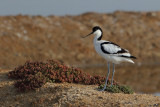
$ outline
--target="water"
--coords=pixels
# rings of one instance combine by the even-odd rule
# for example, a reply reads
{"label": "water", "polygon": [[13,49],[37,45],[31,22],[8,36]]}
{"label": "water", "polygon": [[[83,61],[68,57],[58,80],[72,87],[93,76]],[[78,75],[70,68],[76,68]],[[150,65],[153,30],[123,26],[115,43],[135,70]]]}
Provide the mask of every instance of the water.
{"label": "water", "polygon": [[160,93],[155,93],[153,94],[160,97]]}

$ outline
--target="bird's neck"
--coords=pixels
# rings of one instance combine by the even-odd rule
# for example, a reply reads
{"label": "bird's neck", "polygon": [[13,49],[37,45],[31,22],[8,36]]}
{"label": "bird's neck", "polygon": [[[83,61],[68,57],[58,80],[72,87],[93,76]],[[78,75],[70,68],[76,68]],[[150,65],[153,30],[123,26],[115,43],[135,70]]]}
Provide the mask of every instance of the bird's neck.
{"label": "bird's neck", "polygon": [[100,41],[103,35],[103,32],[100,30],[96,30],[98,31],[94,32],[95,38],[94,39],[98,41]]}
{"label": "bird's neck", "polygon": [[95,35],[94,39],[93,43],[94,41],[94,44],[96,44],[101,40],[102,36],[103,35]]}
{"label": "bird's neck", "polygon": [[102,38],[103,34],[101,33],[97,33],[96,35],[95,33],[94,41],[100,41]]}

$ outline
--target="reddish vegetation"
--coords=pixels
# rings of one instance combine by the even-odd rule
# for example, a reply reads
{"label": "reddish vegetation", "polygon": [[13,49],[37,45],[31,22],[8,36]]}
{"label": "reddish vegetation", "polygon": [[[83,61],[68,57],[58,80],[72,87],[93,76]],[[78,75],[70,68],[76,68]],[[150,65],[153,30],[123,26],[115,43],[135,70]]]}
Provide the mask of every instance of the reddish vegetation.
{"label": "reddish vegetation", "polygon": [[[18,79],[19,80],[15,83],[15,87],[17,87],[19,91],[25,91],[33,89],[39,88],[45,84],[47,82],[59,82],[78,83],[82,84],[91,85],[96,84],[100,85],[105,81],[105,77],[99,76],[92,76],[81,71],[80,69],[72,67],[69,67],[64,64],[59,62],[59,61],[50,60],[46,62],[27,62],[22,66],[20,66],[16,68],[8,74],[9,77],[14,79]],[[117,84],[115,81],[114,84]],[[109,80],[108,82],[110,83]]]}
{"label": "reddish vegetation", "polygon": [[34,75],[31,75],[31,74],[26,77],[24,78],[26,79],[19,80],[15,83],[15,87],[17,87],[19,91],[21,91],[34,90],[41,87],[46,83],[46,79],[44,75],[40,72]]}

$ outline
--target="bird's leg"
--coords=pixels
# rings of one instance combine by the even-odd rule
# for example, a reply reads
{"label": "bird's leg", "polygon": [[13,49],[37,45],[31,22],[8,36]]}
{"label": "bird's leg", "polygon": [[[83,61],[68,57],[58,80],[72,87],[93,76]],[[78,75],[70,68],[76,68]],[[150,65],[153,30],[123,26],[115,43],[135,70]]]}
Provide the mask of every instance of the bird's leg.
{"label": "bird's leg", "polygon": [[113,71],[111,83],[111,87],[113,84],[113,80],[115,69],[114,62],[113,64]]}
{"label": "bird's leg", "polygon": [[109,77],[110,69],[110,63],[108,61],[108,71],[105,84],[103,89],[99,91],[104,91],[106,89],[107,83]]}

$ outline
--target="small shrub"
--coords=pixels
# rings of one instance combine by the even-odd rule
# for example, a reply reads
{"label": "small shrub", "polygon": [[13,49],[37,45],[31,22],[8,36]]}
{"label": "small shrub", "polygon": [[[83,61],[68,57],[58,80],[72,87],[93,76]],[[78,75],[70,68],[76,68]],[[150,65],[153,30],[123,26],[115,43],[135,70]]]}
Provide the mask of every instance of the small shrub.
{"label": "small shrub", "polygon": [[[133,89],[132,89],[128,86],[120,85],[116,84],[118,85],[114,85],[110,86],[110,85],[106,87],[105,91],[115,93],[120,93],[129,94],[133,94],[134,93]],[[101,85],[97,88],[102,89],[103,89],[104,85]]]}
{"label": "small shrub", "polygon": [[48,63],[40,62],[32,62],[28,61],[22,66],[20,66],[14,69],[13,71],[9,72],[8,76],[10,77],[8,78],[21,79],[26,78],[30,75],[34,75],[40,72],[45,75],[47,73],[50,71],[51,73],[51,67]]}
{"label": "small shrub", "polygon": [[24,79],[20,80],[19,80],[15,83],[15,87],[19,88],[18,89],[18,91],[23,91],[34,90],[41,87],[46,83],[46,78],[41,74],[43,73],[38,72],[40,73],[38,73],[34,75],[28,75],[28,77]]}
{"label": "small shrub", "polygon": [[[117,85],[112,85],[114,86],[107,86],[105,90],[105,91],[115,93],[120,93],[121,92],[118,87]],[[100,89],[103,89],[104,85],[102,85],[98,88]]]}
{"label": "small shrub", "polygon": [[120,85],[119,88],[123,93],[128,94],[133,94],[134,92],[134,90],[128,86],[126,86]]}
{"label": "small shrub", "polygon": [[[99,76],[92,76],[88,74],[81,71],[80,69],[72,67],[69,67],[62,63],[58,61],[53,60],[49,60],[46,62],[32,62],[28,61],[22,66],[20,66],[14,69],[13,71],[9,72],[8,77],[13,79],[17,79],[17,82],[15,83],[15,87],[17,87],[19,91],[23,91],[34,90],[41,87],[42,86],[47,82],[52,82],[59,83],[63,82],[74,83],[90,85],[96,84],[100,85],[105,82],[105,77]],[[114,80],[114,84],[118,84],[115,82]],[[108,81],[109,83],[111,82],[109,81]]]}

